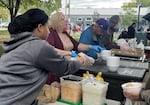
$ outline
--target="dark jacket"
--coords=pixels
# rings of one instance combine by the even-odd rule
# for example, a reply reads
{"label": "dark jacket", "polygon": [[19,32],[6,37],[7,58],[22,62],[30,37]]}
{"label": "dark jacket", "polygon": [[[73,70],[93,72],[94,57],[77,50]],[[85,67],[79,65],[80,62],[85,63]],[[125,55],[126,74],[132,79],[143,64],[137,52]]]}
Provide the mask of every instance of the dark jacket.
{"label": "dark jacket", "polygon": [[135,38],[135,29],[132,25],[128,27],[128,38]]}

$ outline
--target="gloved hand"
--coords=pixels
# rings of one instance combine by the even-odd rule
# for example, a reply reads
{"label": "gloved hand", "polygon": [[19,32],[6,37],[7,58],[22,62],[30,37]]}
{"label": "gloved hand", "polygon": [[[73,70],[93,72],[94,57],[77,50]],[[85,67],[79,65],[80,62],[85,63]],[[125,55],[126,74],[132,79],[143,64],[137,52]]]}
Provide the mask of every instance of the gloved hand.
{"label": "gloved hand", "polygon": [[105,48],[100,46],[101,45],[92,45],[91,44],[90,49],[94,50],[98,52],[105,50],[107,50]]}
{"label": "gloved hand", "polygon": [[74,58],[78,56],[76,52],[74,51],[72,51],[70,55],[70,56]]}

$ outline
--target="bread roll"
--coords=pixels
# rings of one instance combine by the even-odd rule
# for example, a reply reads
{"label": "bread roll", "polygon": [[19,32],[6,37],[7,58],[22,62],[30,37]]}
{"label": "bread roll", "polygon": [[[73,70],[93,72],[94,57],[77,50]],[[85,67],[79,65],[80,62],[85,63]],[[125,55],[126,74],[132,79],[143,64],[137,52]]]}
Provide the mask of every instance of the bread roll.
{"label": "bread roll", "polygon": [[60,95],[60,88],[57,88],[53,86],[45,84],[40,93],[38,97],[37,98],[38,100],[46,103],[51,102],[55,102],[58,98]]}

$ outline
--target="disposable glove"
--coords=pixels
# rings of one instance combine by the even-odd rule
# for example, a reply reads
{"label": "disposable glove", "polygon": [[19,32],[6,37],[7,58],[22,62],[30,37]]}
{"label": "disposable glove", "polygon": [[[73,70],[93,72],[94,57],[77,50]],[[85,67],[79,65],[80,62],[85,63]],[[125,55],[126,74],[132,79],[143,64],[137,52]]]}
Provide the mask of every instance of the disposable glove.
{"label": "disposable glove", "polygon": [[105,50],[107,50],[105,48],[100,46],[101,45],[92,45],[91,44],[90,49],[94,50],[98,52]]}
{"label": "disposable glove", "polygon": [[78,56],[76,52],[74,51],[72,51],[70,55],[70,56],[75,58],[76,57]]}

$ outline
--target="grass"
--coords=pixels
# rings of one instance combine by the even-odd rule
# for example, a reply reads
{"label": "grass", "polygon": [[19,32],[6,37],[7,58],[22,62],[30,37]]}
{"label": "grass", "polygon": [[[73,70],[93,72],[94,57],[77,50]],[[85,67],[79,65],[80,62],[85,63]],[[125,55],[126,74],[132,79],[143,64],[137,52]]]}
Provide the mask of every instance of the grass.
{"label": "grass", "polygon": [[8,32],[5,28],[5,31],[4,29],[0,29],[0,43],[2,43],[4,41],[9,40],[10,37]]}
{"label": "grass", "polygon": [[9,40],[10,38],[8,31],[5,29],[1,29],[0,32],[0,56],[1,56],[3,52],[2,47],[2,42],[5,41]]}
{"label": "grass", "polygon": [[8,29],[0,28],[0,35],[8,35],[9,34],[7,30]]}

